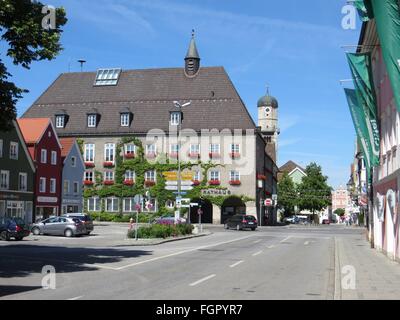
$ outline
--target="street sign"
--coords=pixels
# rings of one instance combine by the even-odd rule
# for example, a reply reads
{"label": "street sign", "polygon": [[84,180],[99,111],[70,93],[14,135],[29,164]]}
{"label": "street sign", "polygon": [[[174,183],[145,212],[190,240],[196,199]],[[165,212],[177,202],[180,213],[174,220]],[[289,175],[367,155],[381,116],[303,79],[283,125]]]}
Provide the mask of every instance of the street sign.
{"label": "street sign", "polygon": [[264,204],[264,205],[268,207],[272,206],[272,199],[265,199]]}
{"label": "street sign", "polygon": [[[176,186],[178,185],[178,181],[177,180],[175,181],[167,180],[166,183],[167,186]],[[181,186],[192,186],[193,182],[191,181],[181,181]]]}
{"label": "street sign", "polygon": [[177,191],[178,190],[178,186],[173,186],[167,185],[166,187],[165,185],[165,190],[173,191]]}
{"label": "street sign", "polygon": [[199,206],[199,203],[190,203],[190,206],[195,207],[195,206]]}
{"label": "street sign", "polygon": [[[185,195],[188,193],[184,191],[182,191],[181,190],[180,195]],[[176,191],[172,193],[177,195],[180,193]]]}

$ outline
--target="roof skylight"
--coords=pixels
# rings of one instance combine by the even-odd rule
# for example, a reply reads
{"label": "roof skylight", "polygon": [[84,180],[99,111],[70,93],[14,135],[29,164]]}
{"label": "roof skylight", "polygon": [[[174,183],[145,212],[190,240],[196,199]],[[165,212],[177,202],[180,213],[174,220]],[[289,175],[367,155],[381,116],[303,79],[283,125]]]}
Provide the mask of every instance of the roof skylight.
{"label": "roof skylight", "polygon": [[116,68],[112,69],[99,69],[97,73],[95,82],[94,86],[102,86],[117,85],[119,77],[121,72],[121,68]]}

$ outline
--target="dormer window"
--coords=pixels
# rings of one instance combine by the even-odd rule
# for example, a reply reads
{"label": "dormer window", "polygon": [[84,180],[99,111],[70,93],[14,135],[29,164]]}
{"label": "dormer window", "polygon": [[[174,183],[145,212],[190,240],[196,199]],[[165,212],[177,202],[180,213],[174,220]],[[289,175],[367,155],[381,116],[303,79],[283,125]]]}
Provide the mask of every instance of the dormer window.
{"label": "dormer window", "polygon": [[93,128],[97,126],[97,115],[95,114],[89,114],[87,118],[88,127],[91,128]]}
{"label": "dormer window", "polygon": [[121,113],[120,119],[121,121],[121,126],[124,127],[128,127],[130,123],[130,114],[128,113]]}
{"label": "dormer window", "polygon": [[180,124],[181,122],[181,113],[179,112],[171,112],[170,117],[170,123],[172,126],[176,126]]}
{"label": "dormer window", "polygon": [[117,85],[121,72],[121,68],[116,68],[112,69],[99,69],[97,73],[96,78],[94,85],[97,86],[106,86]]}
{"label": "dormer window", "polygon": [[65,116],[63,115],[57,115],[56,118],[56,128],[64,128],[65,122]]}

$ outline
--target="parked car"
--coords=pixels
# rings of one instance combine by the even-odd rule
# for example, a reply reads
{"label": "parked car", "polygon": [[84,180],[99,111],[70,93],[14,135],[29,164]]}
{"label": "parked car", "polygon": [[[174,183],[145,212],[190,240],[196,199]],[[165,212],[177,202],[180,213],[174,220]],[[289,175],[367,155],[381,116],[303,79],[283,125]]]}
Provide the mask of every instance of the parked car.
{"label": "parked car", "polygon": [[284,218],[284,222],[288,224],[294,224],[298,223],[299,219],[295,216],[291,216],[291,217]]}
{"label": "parked car", "polygon": [[86,229],[84,224],[81,220],[77,218],[65,217],[52,217],[42,221],[38,223],[33,224],[31,230],[34,235],[38,235],[42,234],[49,235],[54,235],[70,237],[75,236],[86,234]]}
{"label": "parked car", "polygon": [[15,238],[15,240],[19,241],[23,239],[25,237],[29,236],[30,232],[24,221],[20,218],[16,218],[0,217],[0,239],[3,240],[8,241],[12,238]]}
{"label": "parked car", "polygon": [[226,220],[224,227],[227,229],[233,228],[237,230],[250,229],[253,231],[256,230],[258,224],[256,219],[254,216],[243,214],[239,214],[231,217]]}
{"label": "parked car", "polygon": [[71,213],[63,215],[63,217],[76,218],[83,222],[84,226],[85,224],[86,234],[88,235],[94,230],[94,226],[92,218],[90,215],[82,213]]}

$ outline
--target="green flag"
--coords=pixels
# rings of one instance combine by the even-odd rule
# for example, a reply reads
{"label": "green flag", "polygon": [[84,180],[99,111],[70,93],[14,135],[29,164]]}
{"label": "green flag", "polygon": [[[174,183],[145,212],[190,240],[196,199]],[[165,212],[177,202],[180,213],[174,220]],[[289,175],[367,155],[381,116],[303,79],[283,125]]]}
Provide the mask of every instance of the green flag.
{"label": "green flag", "polygon": [[365,4],[371,6],[375,20],[380,41],[384,60],[393,91],[398,112],[400,112],[400,0],[365,0]]}
{"label": "green flag", "polygon": [[371,147],[370,162],[371,166],[379,165],[380,145],[380,137],[377,116],[377,105],[374,84],[372,76],[371,61],[371,57],[369,53],[355,53],[357,54],[347,53],[347,56],[353,77],[355,88],[355,94],[358,102],[357,104],[364,114],[364,118]]}
{"label": "green flag", "polygon": [[365,21],[369,21],[372,17],[373,19],[372,10],[369,1],[365,2],[364,0],[354,0],[353,4],[356,8],[359,14],[361,20],[365,22]]}
{"label": "green flag", "polygon": [[361,149],[364,156],[366,165],[367,173],[368,177],[370,176],[369,174],[371,166],[371,160],[373,156],[372,146],[369,137],[369,131],[367,127],[365,115],[363,109],[360,105],[357,97],[356,90],[352,89],[345,89],[345,92],[349,107],[353,122]]}

